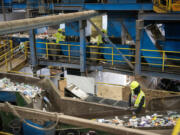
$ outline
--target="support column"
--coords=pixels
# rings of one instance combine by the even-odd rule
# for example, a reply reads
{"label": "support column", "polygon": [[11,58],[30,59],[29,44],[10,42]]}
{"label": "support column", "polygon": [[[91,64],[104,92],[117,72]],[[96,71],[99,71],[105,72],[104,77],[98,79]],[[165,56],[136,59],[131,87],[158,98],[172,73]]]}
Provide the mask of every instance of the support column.
{"label": "support column", "polygon": [[85,34],[86,21],[84,20],[81,21],[79,21],[79,24],[80,28],[79,26],[80,30],[80,69],[81,73],[84,73],[86,70],[86,41],[85,37],[86,39]]}
{"label": "support column", "polygon": [[4,21],[8,20],[6,18],[6,11],[4,3],[4,0],[1,1],[2,7],[3,17]]}
{"label": "support column", "polygon": [[142,31],[144,27],[144,21],[142,20],[137,20],[136,23],[136,45],[135,60],[136,64],[135,65],[135,75],[140,75],[141,71],[141,44],[140,40],[141,42],[141,37]]}
{"label": "support column", "polygon": [[35,72],[38,70],[36,70],[38,63],[36,51],[36,42],[34,29],[32,30],[30,30],[29,33],[30,47],[30,55],[31,63],[33,70],[33,75],[37,73]]}

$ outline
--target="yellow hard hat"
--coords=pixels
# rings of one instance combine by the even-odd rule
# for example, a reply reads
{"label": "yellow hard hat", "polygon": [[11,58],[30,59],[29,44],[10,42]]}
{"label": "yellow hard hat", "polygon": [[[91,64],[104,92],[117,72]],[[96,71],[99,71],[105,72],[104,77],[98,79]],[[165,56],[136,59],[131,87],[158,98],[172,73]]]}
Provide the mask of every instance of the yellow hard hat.
{"label": "yellow hard hat", "polygon": [[133,81],[132,83],[131,81],[130,88],[132,90],[133,90],[139,86],[139,83],[137,81]]}
{"label": "yellow hard hat", "polygon": [[62,32],[62,28],[61,30],[59,27],[58,32]]}
{"label": "yellow hard hat", "polygon": [[102,29],[103,34],[104,33],[106,33],[108,32],[104,29]]}

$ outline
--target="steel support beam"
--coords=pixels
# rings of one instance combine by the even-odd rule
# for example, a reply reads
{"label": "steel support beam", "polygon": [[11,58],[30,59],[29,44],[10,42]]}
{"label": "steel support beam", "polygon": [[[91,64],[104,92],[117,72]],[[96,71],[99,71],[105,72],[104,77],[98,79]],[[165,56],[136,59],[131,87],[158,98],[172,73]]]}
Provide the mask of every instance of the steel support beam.
{"label": "steel support beam", "polygon": [[80,69],[80,65],[74,64],[70,64],[57,62],[53,62],[49,61],[39,60],[39,64],[41,65],[52,66],[57,66],[69,68]]}
{"label": "steel support beam", "polygon": [[136,47],[135,56],[135,75],[139,75],[141,72],[141,41],[140,43],[141,39],[142,30],[144,26],[144,22],[141,20],[137,20],[136,23],[136,45],[135,49]]}
{"label": "steel support beam", "polygon": [[30,46],[30,50],[31,54],[30,52],[30,57],[33,73],[33,75],[36,75],[36,71],[38,70],[36,70],[38,63],[36,51],[36,44],[35,33],[34,29],[33,29],[29,31],[29,36]]}
{"label": "steel support beam", "polygon": [[121,38],[122,42],[120,43],[125,44],[126,42],[126,36],[127,32],[125,27],[123,27],[125,26],[121,24],[122,28],[121,26]]}
{"label": "steel support beam", "polygon": [[60,10],[64,10],[62,11],[67,10],[74,11],[83,10],[83,7],[80,5],[73,6],[71,5],[66,5],[58,4],[60,5],[55,4],[54,9],[55,10],[59,11]]}
{"label": "steel support beam", "polygon": [[80,69],[81,73],[85,72],[86,68],[86,40],[85,33],[86,21],[84,20],[80,21],[79,22],[80,36]]}
{"label": "steel support beam", "polygon": [[[49,61],[40,60],[37,62],[41,65],[50,66],[58,66],[68,68],[80,69],[81,68],[80,65],[76,64],[70,64],[57,62],[53,62]],[[87,66],[87,69],[92,71],[97,70],[102,71],[103,69],[103,67],[101,66]]]}
{"label": "steel support beam", "polygon": [[124,24],[123,20],[120,20],[120,21],[122,28],[121,35],[122,33],[122,42],[124,45],[126,40],[126,36],[127,34],[130,38],[130,39],[134,41],[131,35],[128,31],[128,30]]}
{"label": "steel support beam", "polygon": [[141,13],[143,14],[139,14],[138,18],[139,20],[152,21],[180,21],[180,14],[176,13],[172,13],[168,14],[170,13],[165,14],[151,13]]}
{"label": "steel support beam", "polygon": [[148,71],[142,71],[141,74],[143,76],[151,76],[163,78],[172,79],[176,80],[180,80],[180,75],[178,75],[174,73],[170,74],[171,73],[163,73]]}
{"label": "steel support beam", "polygon": [[35,33],[34,29],[32,30],[30,30],[29,33],[30,49],[31,54],[30,52],[31,59],[30,57],[31,60],[31,63],[33,67],[36,67],[38,63],[37,60],[36,48],[36,44]]}
{"label": "steel support beam", "polygon": [[6,11],[4,3],[4,0],[2,0],[1,2],[2,6],[1,4],[2,8],[3,16],[4,21],[8,20],[6,18]]}
{"label": "steel support beam", "polygon": [[18,20],[9,21],[5,22],[0,22],[0,35],[8,34],[23,31],[27,31],[33,29],[39,28],[47,26],[55,25],[59,25],[61,23],[70,22],[74,21],[85,20],[92,17],[97,16],[103,14],[97,11],[94,11],[90,10],[92,11],[87,11],[72,13],[58,15],[44,16],[45,17],[30,18]]}
{"label": "steel support beam", "polygon": [[103,66],[88,66],[87,69],[91,71],[96,71],[94,70],[98,71],[96,70],[101,71],[103,70]]}
{"label": "steel support beam", "polygon": [[89,10],[109,10],[113,11],[111,10],[126,11],[137,11],[141,10],[146,11],[152,11],[153,9],[153,4],[143,4],[133,3],[129,3],[126,1],[125,0],[123,4],[123,0],[122,3],[110,4],[99,4],[101,3],[95,4],[86,4],[84,5],[84,9]]}
{"label": "steel support beam", "polygon": [[127,63],[131,69],[134,69],[134,67],[131,63],[123,54],[116,46],[113,42],[112,44],[112,42],[107,35],[108,34],[103,33],[89,18],[89,21],[98,32],[98,33],[102,35],[102,37],[104,37],[107,42],[112,45],[112,47],[116,50],[118,50],[116,51],[120,54],[121,58],[122,56],[123,58]]}

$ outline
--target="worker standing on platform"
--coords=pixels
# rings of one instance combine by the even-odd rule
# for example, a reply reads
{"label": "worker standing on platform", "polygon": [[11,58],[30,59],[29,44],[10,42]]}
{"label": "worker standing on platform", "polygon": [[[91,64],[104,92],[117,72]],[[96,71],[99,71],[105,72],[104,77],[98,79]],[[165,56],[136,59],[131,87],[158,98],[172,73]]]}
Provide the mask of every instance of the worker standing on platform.
{"label": "worker standing on platform", "polygon": [[56,33],[52,36],[56,37],[56,42],[58,45],[60,41],[65,41],[65,36],[63,34],[63,30],[59,28],[57,33]]}
{"label": "worker standing on platform", "polygon": [[145,95],[143,91],[141,89],[140,85],[137,81],[133,81],[130,85],[130,88],[131,92],[129,96],[129,107],[131,107],[131,109],[133,112],[133,114],[137,114],[141,112],[143,111],[141,110],[144,110],[146,106],[145,99]]}
{"label": "worker standing on platform", "polygon": [[56,39],[56,44],[54,45],[51,44],[47,47],[51,49],[48,51],[51,56],[49,56],[50,61],[51,60],[55,60],[54,61],[58,59],[59,56],[56,55],[61,55],[60,46],[60,42],[64,42],[66,37],[65,36],[63,33],[63,30],[59,28],[57,33],[53,34],[53,37],[57,38]]}
{"label": "worker standing on platform", "polygon": [[[97,44],[99,47],[101,43],[102,45],[104,43],[103,38],[101,34],[100,33],[97,37]],[[107,33],[106,30],[103,29],[102,31],[105,35]]]}

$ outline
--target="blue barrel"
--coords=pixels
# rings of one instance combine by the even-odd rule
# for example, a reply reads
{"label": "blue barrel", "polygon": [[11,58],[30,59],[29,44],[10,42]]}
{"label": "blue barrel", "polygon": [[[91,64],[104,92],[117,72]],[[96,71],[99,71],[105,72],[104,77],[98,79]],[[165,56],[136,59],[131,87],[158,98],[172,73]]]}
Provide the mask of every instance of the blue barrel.
{"label": "blue barrel", "polygon": [[[55,133],[55,129],[49,130],[45,130],[47,131],[37,129],[30,126],[24,123],[23,124],[23,134],[26,135],[54,135]],[[46,127],[51,124],[53,123],[51,122],[47,122],[43,125],[39,125],[30,121],[31,120],[26,120],[26,122],[28,122],[30,124],[41,128]]]}
{"label": "blue barrel", "polygon": [[46,53],[46,43],[49,41],[46,39],[36,39],[36,43],[37,55],[40,56],[47,54]]}
{"label": "blue barrel", "polygon": [[[103,54],[104,58],[107,60],[109,60],[109,61],[106,62],[110,62],[110,63],[113,61],[110,61],[111,60],[113,60],[115,64],[116,63],[124,63],[122,64],[126,63],[121,61],[125,61],[121,55],[119,55],[118,51],[115,49],[113,49],[113,53],[114,55],[112,59],[112,45],[108,44],[104,44],[103,47],[109,47],[107,48],[100,48],[100,52],[102,53],[106,53],[107,54]],[[129,45],[124,45],[116,44],[116,46],[119,50],[120,51],[121,51],[123,55],[133,55],[133,52],[127,48],[131,48],[131,46]],[[131,57],[127,57],[127,59],[131,60],[133,58]],[[128,49],[125,49],[126,48]]]}
{"label": "blue barrel", "polygon": [[65,44],[67,45],[61,45],[61,47],[63,55],[69,56],[67,55],[69,55],[68,48],[68,43],[70,47],[70,55],[73,56],[80,57],[80,43],[78,42],[61,42],[59,43]]}

